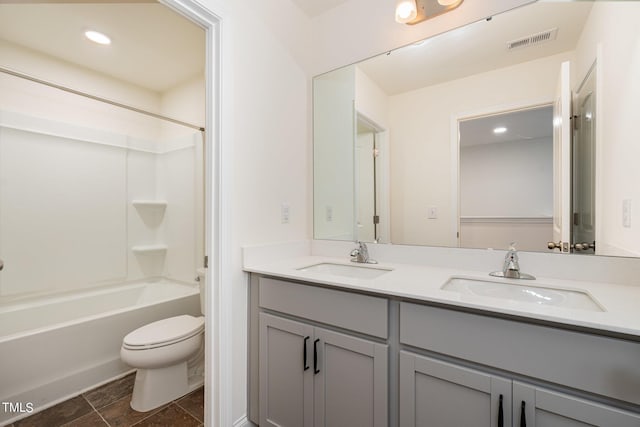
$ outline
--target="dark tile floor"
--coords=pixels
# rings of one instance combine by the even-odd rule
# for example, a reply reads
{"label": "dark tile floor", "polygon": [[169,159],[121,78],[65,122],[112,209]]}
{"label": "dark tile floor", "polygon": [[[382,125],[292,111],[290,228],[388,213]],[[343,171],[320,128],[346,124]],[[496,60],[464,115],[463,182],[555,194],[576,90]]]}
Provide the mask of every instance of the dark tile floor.
{"label": "dark tile floor", "polygon": [[198,427],[204,425],[204,392],[202,387],[183,397],[163,406],[148,412],[143,413],[135,411],[129,406],[135,375],[131,374],[121,379],[112,382],[73,398],[16,422],[8,427],[127,427],[131,426],[142,427]]}

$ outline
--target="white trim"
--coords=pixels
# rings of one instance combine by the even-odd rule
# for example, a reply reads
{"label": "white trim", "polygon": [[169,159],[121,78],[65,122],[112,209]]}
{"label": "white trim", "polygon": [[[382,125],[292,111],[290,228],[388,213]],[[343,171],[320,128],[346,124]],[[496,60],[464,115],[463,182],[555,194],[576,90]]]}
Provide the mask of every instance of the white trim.
{"label": "white trim", "polygon": [[553,224],[553,217],[517,217],[495,216],[460,216],[460,224],[477,223],[488,223],[531,224]]}
{"label": "white trim", "polygon": [[232,427],[258,427],[250,421],[245,414],[240,418],[233,423]]}
{"label": "white trim", "polygon": [[[595,186],[594,205],[595,203],[595,219],[594,223],[595,233],[595,241],[599,243],[605,243],[603,232],[603,221],[604,207],[602,202],[604,201],[603,193],[604,185],[603,179],[604,173],[604,149],[603,126],[604,120],[603,95],[602,89],[604,80],[603,61],[603,45],[601,41],[596,47],[595,69],[596,75],[595,89],[596,95],[596,103],[595,107],[596,115],[596,142]],[[603,245],[597,244],[595,250],[595,255],[606,255]]]}
{"label": "white trim", "polygon": [[206,279],[205,310],[205,338],[207,346],[205,353],[205,425],[212,427],[220,427],[232,425],[231,415],[232,411],[231,380],[232,355],[231,328],[233,323],[231,319],[231,208],[232,161],[231,146],[232,136],[232,60],[230,15],[223,0],[210,0],[212,11],[204,7],[197,0],[159,0],[206,30],[206,75],[205,162],[205,222],[206,226],[205,251],[209,258],[209,270]]}
{"label": "white trim", "polygon": [[451,234],[454,242],[453,247],[460,247],[460,221],[459,208],[460,204],[459,173],[459,152],[460,148],[459,137],[459,123],[462,117],[458,114],[454,114],[451,118],[450,126],[451,150],[451,204],[451,213],[452,217],[451,224],[452,229]]}

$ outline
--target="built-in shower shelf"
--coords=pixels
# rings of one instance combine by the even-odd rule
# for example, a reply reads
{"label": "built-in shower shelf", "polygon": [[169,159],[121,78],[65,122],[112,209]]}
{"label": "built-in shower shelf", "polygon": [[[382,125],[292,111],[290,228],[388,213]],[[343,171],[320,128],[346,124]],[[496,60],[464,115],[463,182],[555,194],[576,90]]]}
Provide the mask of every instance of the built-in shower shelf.
{"label": "built-in shower shelf", "polygon": [[153,245],[143,245],[133,246],[131,249],[133,253],[140,254],[149,254],[162,253],[167,252],[168,246],[163,244],[155,244]]}
{"label": "built-in shower shelf", "polygon": [[137,207],[148,208],[159,209],[165,209],[168,203],[164,200],[144,200],[140,199],[138,200],[133,200],[132,202],[133,206]]}

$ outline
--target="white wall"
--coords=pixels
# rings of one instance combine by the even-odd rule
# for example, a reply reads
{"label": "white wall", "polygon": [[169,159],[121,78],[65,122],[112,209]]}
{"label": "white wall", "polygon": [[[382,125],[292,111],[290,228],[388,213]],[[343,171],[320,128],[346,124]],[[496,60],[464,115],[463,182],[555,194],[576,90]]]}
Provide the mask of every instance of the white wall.
{"label": "white wall", "polygon": [[552,139],[544,139],[511,141],[500,143],[462,146],[460,150],[460,215],[464,217],[472,216],[499,217],[551,217],[553,213],[553,176],[552,172],[553,160]]}
{"label": "white wall", "polygon": [[511,242],[515,242],[517,249],[527,251],[543,251],[552,237],[553,188],[552,184],[553,151],[551,138],[532,140],[521,140],[490,144],[481,144],[461,147],[460,152],[460,247],[505,249],[509,248]]}
{"label": "white wall", "polygon": [[381,128],[386,129],[388,125],[388,109],[389,102],[387,94],[356,65],[355,68],[355,98],[356,110]]}
{"label": "white wall", "polygon": [[355,225],[355,208],[354,201],[356,193],[354,172],[355,164],[355,155],[354,142],[356,121],[354,107],[356,85],[354,67],[347,67],[338,71],[317,77],[313,84],[314,101],[313,130],[315,143],[313,147],[314,166],[314,237],[320,239],[354,240],[356,234]]}
{"label": "white wall", "polygon": [[[637,119],[640,108],[640,45],[636,37],[628,37],[628,34],[637,34],[637,24],[640,20],[640,2],[595,2],[576,50],[577,66],[574,75],[575,89],[595,59],[599,43],[603,49],[598,79],[601,83],[601,90],[595,95],[601,99],[597,102],[601,107],[597,112],[597,133],[602,145],[602,151],[598,153],[600,167],[596,172],[601,200],[596,200],[597,206],[604,206],[596,211],[596,226],[599,231],[597,252],[606,254],[640,256],[638,245],[640,238],[640,173],[636,162],[640,155],[640,130]],[[622,206],[625,199],[632,200],[631,228],[625,228],[622,224]]]}
{"label": "white wall", "polygon": [[[391,241],[400,244],[423,244],[439,246],[455,246],[456,240],[453,230],[453,204],[451,187],[452,145],[452,120],[467,117],[512,109],[516,106],[535,105],[553,100],[560,63],[571,57],[569,52],[404,93],[390,97],[390,144],[392,148],[391,163]],[[430,206],[438,207],[438,219],[427,219],[427,211]]]}

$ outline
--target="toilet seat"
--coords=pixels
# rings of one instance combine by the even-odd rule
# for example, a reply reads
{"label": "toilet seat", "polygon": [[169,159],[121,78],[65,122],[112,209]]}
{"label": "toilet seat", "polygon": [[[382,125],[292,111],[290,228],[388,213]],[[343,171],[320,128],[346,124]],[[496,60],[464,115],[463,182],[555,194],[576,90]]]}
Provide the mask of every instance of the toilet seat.
{"label": "toilet seat", "polygon": [[157,321],[141,327],[131,332],[123,338],[123,348],[131,350],[144,350],[171,345],[186,340],[199,334],[204,330],[204,317],[195,317],[188,315],[181,315]]}

